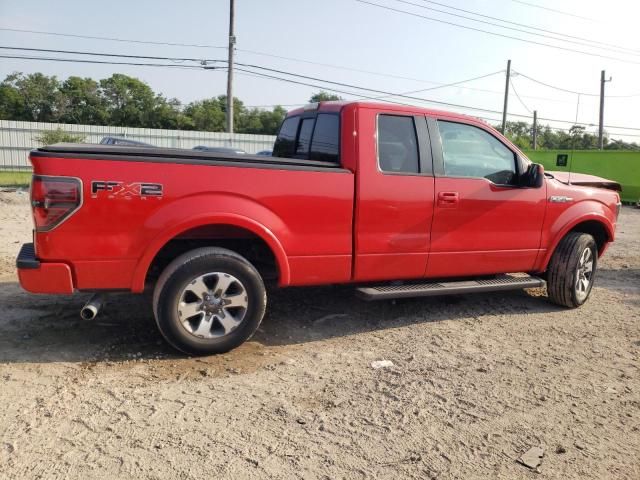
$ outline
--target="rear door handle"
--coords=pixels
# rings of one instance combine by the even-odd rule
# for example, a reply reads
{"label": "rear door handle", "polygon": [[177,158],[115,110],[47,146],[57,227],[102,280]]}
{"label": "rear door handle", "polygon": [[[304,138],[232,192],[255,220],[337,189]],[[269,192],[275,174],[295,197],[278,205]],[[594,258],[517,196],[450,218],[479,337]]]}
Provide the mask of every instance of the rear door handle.
{"label": "rear door handle", "polygon": [[439,192],[437,199],[437,206],[445,208],[456,208],[459,201],[459,196],[458,192]]}

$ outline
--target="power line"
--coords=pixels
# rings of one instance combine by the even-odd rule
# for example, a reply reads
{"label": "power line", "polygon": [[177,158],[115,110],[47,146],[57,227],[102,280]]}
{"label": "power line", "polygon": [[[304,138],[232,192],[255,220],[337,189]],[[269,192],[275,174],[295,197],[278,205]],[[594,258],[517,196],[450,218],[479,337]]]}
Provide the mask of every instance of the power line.
{"label": "power line", "polygon": [[596,97],[600,94],[596,94],[584,92],[580,92],[560,87],[554,86],[544,82],[535,79],[524,74],[520,72],[516,72],[518,76],[520,76],[540,85],[560,91],[577,95]]}
{"label": "power line", "polygon": [[60,53],[78,55],[84,55],[108,57],[133,58],[138,59],[164,60],[173,61],[184,61],[201,62],[205,61],[210,62],[217,62],[221,60],[214,60],[199,58],[164,57],[158,56],[149,56],[125,54],[121,54],[97,52],[92,52],[72,50],[45,49],[39,48],[0,46],[0,49],[7,50],[12,50],[29,51],[51,53]]}
{"label": "power line", "polygon": [[[358,92],[347,91],[331,86],[313,84],[306,82],[253,71],[239,68],[237,70],[252,76],[262,77],[294,84],[302,85],[329,91],[358,97],[360,99],[373,100],[377,100],[379,97],[364,95]],[[335,84],[344,86],[348,88],[352,88],[370,91],[374,92],[383,93],[389,96],[397,96],[423,102],[430,103],[440,104],[448,106],[454,106],[460,108],[474,110],[485,111],[493,113],[500,113],[495,111],[491,110],[437,101],[415,97],[410,97],[399,94],[395,94],[378,90],[344,84],[340,84],[337,82],[329,82]],[[385,102],[404,106],[415,107],[415,105],[410,104],[393,100],[385,100]],[[320,78],[316,81],[324,82]]]}
{"label": "power line", "polygon": [[444,20],[426,16],[404,10],[398,9],[384,5],[382,5],[364,0],[355,0],[356,2],[407,15],[453,26],[486,34],[532,44],[580,54],[590,56],[609,59],[631,64],[640,64],[640,62],[628,60],[592,52],[588,52],[558,45],[551,44],[504,34],[485,30]]}
{"label": "power line", "polygon": [[531,114],[533,114],[533,112],[523,101],[520,97],[516,90],[513,82],[511,78],[509,81],[509,82],[514,93],[516,97],[524,108]]}
{"label": "power line", "polygon": [[490,77],[499,74],[504,73],[504,70],[498,71],[483,75],[463,80],[442,85],[439,86],[416,90],[400,93],[402,94],[386,95],[378,97],[376,99],[382,99],[390,97],[388,96],[409,95],[444,88],[446,87],[457,86],[461,84],[470,82]]}
{"label": "power line", "polygon": [[[593,41],[576,37],[571,37],[567,35],[533,27],[518,23],[504,20],[498,18],[447,6],[445,7],[470,13],[481,17],[488,18],[502,22],[520,26],[542,32],[552,33],[554,35],[549,35],[545,33],[540,33],[532,32],[518,28],[511,27],[467,16],[449,12],[404,0],[394,0],[397,2],[440,13],[462,19],[527,34],[561,41],[591,48],[596,48],[617,53],[638,56],[640,53],[631,49],[623,47],[617,47],[601,46],[595,45]],[[590,43],[568,39],[569,38],[576,38],[579,40],[585,40]],[[435,3],[428,0],[421,0],[427,3]],[[628,50],[626,52],[621,50]],[[444,4],[437,3],[438,5]]]}
{"label": "power line", "polygon": [[436,5],[456,11],[458,11],[474,15],[480,17],[498,21],[509,24],[524,27],[530,29],[574,39],[586,41],[590,43],[627,50],[638,53],[640,50],[626,47],[619,45],[602,42],[582,37],[575,36],[538,27],[512,21],[492,16],[469,10],[438,2],[431,0],[421,0],[422,2]]}
{"label": "power line", "polygon": [[[571,132],[571,129],[547,125],[542,126],[538,124],[538,131],[548,128],[552,130],[567,132]],[[640,135],[636,134],[631,134],[618,132],[614,132],[607,130],[608,135],[616,135],[620,136],[629,137],[640,138]],[[501,119],[484,116],[477,117],[490,122],[496,122],[499,126]],[[597,127],[597,125],[591,125],[583,124],[592,127]],[[575,122],[569,122],[573,124]],[[578,122],[576,125],[580,125]],[[530,116],[526,118],[531,118]],[[595,132],[592,133],[595,134]]]}
{"label": "power line", "polygon": [[480,13],[467,10],[431,0],[420,0],[425,3],[430,3],[454,10],[475,15],[479,17],[487,18],[514,25],[540,31],[540,32],[551,33],[555,35],[559,35],[563,37],[572,38],[576,40],[583,40],[587,42],[603,45],[610,47],[619,48],[623,50],[627,50],[638,53],[640,49],[626,47],[612,43],[602,42],[583,37],[579,37],[565,33],[557,32],[534,26],[503,19],[503,18],[494,17]]}
{"label": "power line", "polygon": [[95,36],[72,34],[67,34],[63,33],[21,29],[2,27],[0,30],[5,31],[46,35],[55,36],[77,38],[100,40],[128,43],[149,44],[167,46],[192,47],[200,48],[227,49],[227,46],[220,46],[200,44],[175,43],[173,42],[149,41],[144,41],[132,39],[124,39],[112,37]]}
{"label": "power line", "polygon": [[[308,80],[331,84],[353,89],[366,91],[391,97],[396,97],[441,105],[449,106],[493,113],[501,113],[494,110],[468,106],[447,102],[423,98],[376,89],[340,82],[333,81],[305,75],[297,74],[267,67],[248,64],[237,64],[245,67],[254,68],[285,75],[292,76]],[[369,98],[375,100],[377,97],[371,97]],[[350,92],[342,92],[348,94]]]}
{"label": "power line", "polygon": [[[148,56],[125,54],[106,53],[102,52],[93,52],[70,50],[46,49],[37,48],[17,47],[0,46],[0,49],[27,51],[33,51],[51,53],[60,53],[78,55],[130,58],[153,60],[186,61],[197,62],[205,66],[208,62],[216,63],[227,62],[224,60],[196,58],[170,57]],[[504,72],[504,70],[499,71],[463,80],[428,88],[416,90],[404,93],[403,95],[417,93],[439,89],[452,86],[455,86],[485,78]],[[264,67],[247,64],[239,64],[256,68],[266,68]],[[273,70],[277,72],[284,73],[278,70]]]}
{"label": "power line", "polygon": [[521,0],[512,0],[513,2],[522,4],[527,6],[545,10],[564,15],[591,21],[597,21],[594,19],[567,12],[544,6],[528,2]]}
{"label": "power line", "polygon": [[[237,63],[238,65],[250,68],[258,69],[319,82],[332,84],[344,87],[367,91],[393,97],[398,97],[444,105],[483,111],[493,112],[495,111],[474,107],[467,107],[462,105],[446,102],[427,99],[381,90],[340,82],[289,72],[259,65],[242,63]],[[175,60],[170,57],[159,57],[128,55],[123,55],[107,53],[72,51],[16,47],[10,47],[0,46],[0,48],[5,49],[36,51],[51,53],[60,53],[117,57],[150,59]],[[112,62],[106,62],[93,61],[82,59],[64,59],[49,57],[45,58],[41,57],[29,57],[24,59],[37,60],[46,60],[72,62],[75,61],[82,63],[118,63]],[[194,59],[180,58],[176,60],[195,61],[202,62],[203,67],[193,66],[186,66],[186,67],[210,69],[217,69],[221,67],[212,67],[206,66],[207,62],[225,63],[225,60],[213,59]],[[483,77],[496,74],[495,72],[481,77]],[[19,56],[7,57],[10,58],[20,58]],[[473,79],[460,81],[463,82],[473,80]]]}
{"label": "power line", "polygon": [[[525,78],[533,82],[544,86],[553,89],[560,91],[577,95],[587,96],[594,97],[598,97],[601,95],[594,93],[580,92],[552,85],[533,78],[520,72],[516,72],[517,75]],[[608,95],[607,98],[628,98],[640,96],[640,92],[635,94],[627,95]]]}
{"label": "power line", "polygon": [[[164,42],[145,40],[126,39],[110,37],[106,37],[82,35],[53,32],[29,30],[10,28],[0,28],[0,31],[8,31],[22,33],[26,33],[57,36],[64,37],[91,39],[131,43],[158,45],[164,45],[199,48],[205,48],[228,49],[225,47],[203,44],[196,44]],[[366,70],[303,59],[268,53],[246,49],[235,49],[238,51],[263,56],[327,67],[392,78],[428,83],[432,83],[439,84],[437,82],[411,77]],[[494,93],[500,93],[487,90],[476,89],[483,91],[488,91]]]}
{"label": "power line", "polygon": [[[172,64],[137,63],[129,62],[103,61],[84,59],[70,59],[50,57],[23,56],[17,55],[0,55],[0,58],[26,60],[32,60],[49,61],[73,63],[105,64],[110,65],[125,65],[138,66],[161,67],[168,67],[181,69],[200,70],[203,68],[199,66]],[[226,70],[226,67],[216,67],[216,70]]]}
{"label": "power line", "polygon": [[[326,82],[335,84],[340,86],[368,91],[376,93],[382,93],[389,96],[402,98],[417,101],[461,108],[470,110],[501,114],[503,112],[494,110],[433,100],[416,97],[400,94],[394,94],[374,89],[320,79],[313,77],[308,77],[272,69],[266,69],[288,75],[296,76],[321,82]],[[364,96],[358,93],[344,91],[333,88],[325,87],[314,84],[313,85],[298,81],[252,71],[248,70],[242,70],[259,76],[305,85],[351,95],[357,95],[365,99],[376,100],[378,97]],[[594,126],[596,124],[539,117],[540,120],[569,124],[574,125]],[[611,128],[640,131],[640,128],[632,127],[604,126],[607,128]],[[533,118],[529,115],[511,113],[508,115],[524,118]],[[414,106],[406,103],[392,101],[387,102],[408,106]]]}
{"label": "power line", "polygon": [[[236,51],[273,58],[343,70],[389,78],[413,81],[438,85],[447,85],[438,82],[407,76],[392,74],[383,72],[366,70],[315,61],[245,49],[236,49]],[[5,31],[65,37],[91,39],[141,44],[164,45],[199,48],[211,48],[222,49],[227,48],[213,45],[165,42],[146,40],[125,39],[110,37],[91,36],[65,33],[7,28],[0,27],[0,31]],[[476,91],[490,93],[503,96],[503,92],[480,88],[465,86],[459,86],[459,88]],[[522,97],[561,103],[567,103],[561,100],[541,97],[529,96]]]}
{"label": "power line", "polygon": [[[169,67],[196,70],[226,70],[226,67],[216,67],[167,64],[157,64],[107,61],[79,59],[28,56],[10,55],[0,55],[1,58],[47,61],[79,63],[121,65],[164,67]],[[258,68],[274,72],[337,85],[352,88],[380,93],[391,96],[399,96],[390,92],[363,87],[304,76],[266,67],[254,65],[237,64],[252,68]],[[270,78],[332,91],[349,95],[359,95],[363,98],[375,100],[375,97],[366,97],[356,93],[337,89],[315,84],[311,84],[244,69],[237,68],[240,71],[249,73],[255,76]],[[458,107],[467,109],[478,110],[493,112],[493,111],[444,102],[414,97],[406,97],[420,101]],[[396,102],[388,102],[409,106],[412,105]]]}
{"label": "power line", "polygon": [[[370,92],[383,95],[402,98],[415,101],[488,113],[503,113],[495,110],[411,96],[339,82],[302,75],[262,66],[243,63],[239,65],[249,68],[259,69],[272,72],[337,86]],[[51,57],[15,56],[5,55],[1,58],[79,63],[124,65],[180,68],[189,69],[224,70],[224,67],[200,66],[193,65],[157,64],[105,61],[82,59],[57,58]],[[244,72],[264,77],[336,92],[351,95],[357,95],[364,99],[376,100],[376,97],[368,96],[321,85],[307,83],[295,80],[243,69]],[[540,120],[569,124],[573,124],[576,122],[540,117]],[[632,127],[604,126],[610,128],[640,131],[640,128]],[[532,118],[527,115],[511,113],[511,116],[526,118]],[[387,101],[391,103],[408,106],[413,105],[395,101]],[[582,125],[593,126],[589,123],[576,123]]]}

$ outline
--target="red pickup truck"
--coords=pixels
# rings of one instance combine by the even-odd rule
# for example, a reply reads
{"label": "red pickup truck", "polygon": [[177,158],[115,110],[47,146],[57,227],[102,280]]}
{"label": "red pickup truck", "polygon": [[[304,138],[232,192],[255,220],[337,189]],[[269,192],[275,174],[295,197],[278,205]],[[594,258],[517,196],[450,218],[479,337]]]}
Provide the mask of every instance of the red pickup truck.
{"label": "red pickup truck", "polygon": [[172,346],[189,354],[223,353],[241,344],[256,331],[267,305],[265,282],[274,281],[279,287],[348,283],[366,300],[547,286],[549,299],[568,308],[584,304],[592,287],[598,259],[613,240],[621,200],[615,191],[560,181],[529,160],[517,148],[488,124],[468,116],[413,107],[363,102],[322,102],[289,112],[279,131],[272,157],[155,148],[59,144],[30,152],[34,171],[31,190],[35,243],[24,245],[16,262],[22,287],[30,292],[64,294],[82,291],[98,293],[82,311],[84,318],[93,318],[101,305],[100,295],[109,291],[141,292],[153,287],[153,311],[160,331]]}

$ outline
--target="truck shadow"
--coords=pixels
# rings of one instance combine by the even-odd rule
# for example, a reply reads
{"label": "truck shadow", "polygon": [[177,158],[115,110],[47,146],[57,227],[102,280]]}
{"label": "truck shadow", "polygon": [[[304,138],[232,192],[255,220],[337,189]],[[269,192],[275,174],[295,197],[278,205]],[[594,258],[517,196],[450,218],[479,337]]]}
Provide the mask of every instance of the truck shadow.
{"label": "truck shadow", "polygon": [[[179,360],[184,358],[165,343],[157,330],[151,311],[148,297],[128,294],[113,294],[97,319],[93,321],[83,321],[79,315],[79,309],[90,295],[84,294],[65,297],[33,295],[23,292],[16,282],[0,284],[0,363],[85,362],[121,362],[133,359],[172,359]],[[417,324],[426,324],[443,321],[477,321],[484,318],[510,316],[509,321],[523,322],[522,315],[534,315],[564,310],[547,302],[539,290],[502,292],[375,302],[364,302],[354,297],[353,288],[348,286],[296,288],[270,291],[268,312],[259,329],[249,343],[249,349],[276,347],[306,343]],[[242,348],[221,357],[242,355]]]}

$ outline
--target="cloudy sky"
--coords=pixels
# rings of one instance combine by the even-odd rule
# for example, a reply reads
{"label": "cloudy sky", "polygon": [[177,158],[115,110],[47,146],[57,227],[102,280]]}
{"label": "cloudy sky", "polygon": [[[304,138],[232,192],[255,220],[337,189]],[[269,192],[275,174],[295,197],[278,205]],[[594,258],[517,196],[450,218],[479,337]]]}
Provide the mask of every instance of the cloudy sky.
{"label": "cloudy sky", "polygon": [[[322,0],[236,0],[237,62],[255,66],[241,68],[317,86],[306,86],[239,72],[234,93],[248,105],[303,104],[319,87],[340,89],[343,98],[383,95],[375,92],[415,92],[410,96],[459,105],[455,107],[395,97],[396,101],[454,110],[498,120],[502,107],[506,62],[511,59],[514,72],[513,87],[509,105],[510,120],[526,119],[534,109],[540,117],[568,122],[542,121],[566,129],[575,120],[596,126],[598,119],[600,73],[603,69],[614,79],[607,86],[605,125],[613,137],[640,142],[640,39],[637,22],[640,17],[640,3],[631,1],[561,0]],[[228,30],[228,0],[139,1],[0,0],[0,41],[0,46],[181,58],[225,60]],[[92,64],[1,58],[0,78],[14,71],[41,72],[63,78],[71,75],[104,78],[117,71],[141,78],[159,92],[185,102],[226,93],[226,73],[222,70]],[[117,59],[3,49],[0,55],[147,62],[186,66],[198,65],[191,61]],[[6,29],[37,31],[158,43],[134,43],[11,31]],[[256,66],[317,78],[311,80],[260,69]],[[449,87],[443,85],[494,73],[485,78]],[[372,91],[326,83],[326,80],[366,88]],[[162,43],[203,45],[207,47],[166,45]],[[533,80],[563,89],[551,88]]]}

